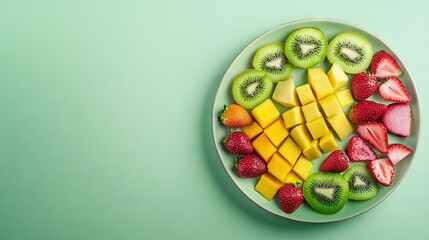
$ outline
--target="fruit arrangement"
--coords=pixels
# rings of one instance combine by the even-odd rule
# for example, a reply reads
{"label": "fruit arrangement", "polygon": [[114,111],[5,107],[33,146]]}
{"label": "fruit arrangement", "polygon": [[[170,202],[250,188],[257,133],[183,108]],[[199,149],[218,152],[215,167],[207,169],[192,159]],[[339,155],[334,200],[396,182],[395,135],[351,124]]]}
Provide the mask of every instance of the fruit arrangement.
{"label": "fruit arrangement", "polygon": [[[284,42],[272,42],[259,47],[255,53],[249,69],[243,69],[234,79],[231,86],[233,103],[225,103],[224,108],[219,110],[217,117],[221,125],[231,130],[221,143],[225,151],[230,153],[236,174],[242,178],[257,178],[254,189],[268,201],[277,198],[279,208],[288,214],[292,214],[305,202],[318,212],[325,214],[333,214],[339,211],[350,201],[365,201],[373,198],[378,194],[379,188],[391,186],[395,176],[395,166],[415,151],[402,143],[389,142],[389,134],[403,139],[410,136],[412,127],[411,98],[401,79],[402,70],[396,60],[386,51],[381,49],[374,53],[373,47],[366,37],[359,33],[351,31],[338,33],[329,41],[321,29],[309,26],[297,29],[288,34]],[[307,77],[302,85],[296,87],[293,73],[296,68],[306,69]],[[327,71],[320,65],[325,62],[330,66]],[[345,142],[346,148],[340,149],[338,142]]]}

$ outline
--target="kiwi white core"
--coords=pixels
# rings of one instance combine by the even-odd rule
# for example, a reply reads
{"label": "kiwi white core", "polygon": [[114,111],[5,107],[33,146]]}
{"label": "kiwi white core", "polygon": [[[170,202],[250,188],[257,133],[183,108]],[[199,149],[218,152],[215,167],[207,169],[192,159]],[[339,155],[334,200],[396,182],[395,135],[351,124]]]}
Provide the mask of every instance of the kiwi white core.
{"label": "kiwi white core", "polygon": [[246,90],[248,94],[248,95],[252,95],[256,90],[258,87],[258,82],[255,82],[247,86]]}
{"label": "kiwi white core", "polygon": [[349,58],[354,60],[360,57],[361,57],[361,55],[355,51],[351,50],[353,49],[345,48],[343,48],[342,47],[341,52],[349,57]]}
{"label": "kiwi white core", "polygon": [[366,182],[362,180],[359,176],[357,176],[355,177],[354,186],[366,186],[367,184]]}
{"label": "kiwi white core", "polygon": [[265,63],[267,64],[265,64],[267,68],[276,69],[280,69],[282,68],[282,64],[283,60],[280,56],[279,58],[276,58],[271,61],[267,62]]}
{"label": "kiwi white core", "polygon": [[328,198],[329,199],[334,199],[335,188],[315,188],[315,192],[324,196]]}
{"label": "kiwi white core", "polygon": [[300,47],[302,55],[306,55],[317,47],[317,45],[313,44],[300,44]]}

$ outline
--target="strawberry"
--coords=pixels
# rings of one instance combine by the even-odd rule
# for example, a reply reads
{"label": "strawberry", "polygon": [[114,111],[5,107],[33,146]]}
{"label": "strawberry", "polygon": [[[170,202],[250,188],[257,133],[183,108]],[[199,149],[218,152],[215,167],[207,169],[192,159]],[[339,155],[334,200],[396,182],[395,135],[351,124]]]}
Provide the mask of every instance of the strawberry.
{"label": "strawberry", "polygon": [[250,140],[247,135],[243,132],[238,131],[234,131],[234,129],[231,129],[229,135],[226,136],[222,141],[222,142],[228,152],[235,154],[247,154],[252,153],[254,149],[252,144]]}
{"label": "strawberry", "polygon": [[387,152],[388,144],[387,131],[383,124],[382,124],[378,122],[369,122],[362,124],[358,125],[357,130],[356,130],[359,136],[366,141],[375,148],[382,153],[386,153]]}
{"label": "strawberry", "polygon": [[224,105],[224,109],[218,112],[218,120],[224,124],[226,126],[233,128],[240,128],[251,125],[253,123],[253,119],[247,111],[246,109],[245,109],[241,106],[237,104],[231,104],[228,106]]}
{"label": "strawberry", "polygon": [[396,61],[393,57],[383,50],[381,50],[374,54],[371,62],[369,66],[369,71],[379,78],[384,79],[388,77],[396,76],[400,76],[402,74],[402,70]]}
{"label": "strawberry", "polygon": [[278,194],[279,205],[283,211],[289,214],[293,212],[298,208],[300,207],[303,201],[304,197],[303,191],[301,187],[297,186],[294,186],[290,184],[286,184],[279,189]]}
{"label": "strawberry", "polygon": [[386,110],[382,117],[382,122],[388,131],[399,136],[406,137],[411,134],[411,106],[407,103],[394,103],[389,105],[388,105]]}
{"label": "strawberry", "polygon": [[369,121],[375,121],[379,120],[384,113],[386,109],[386,105],[367,100],[363,100],[365,101],[358,102],[352,107],[349,113],[349,120],[355,124],[360,124]]}
{"label": "strawberry", "polygon": [[245,178],[251,178],[255,177],[260,176],[266,172],[267,170],[267,166],[265,161],[256,154],[252,153],[251,154],[247,154],[242,156],[237,157],[235,167],[236,165],[236,169],[238,176]]}
{"label": "strawberry", "polygon": [[349,162],[348,158],[345,153],[341,150],[335,150],[324,160],[320,167],[320,171],[325,172],[329,172],[340,173],[348,169],[349,167]]}
{"label": "strawberry", "polygon": [[393,77],[389,77],[385,82],[380,85],[378,90],[379,94],[384,100],[402,103],[410,102],[411,98],[405,87],[400,79],[394,76]]}
{"label": "strawberry", "polygon": [[374,160],[368,162],[368,166],[371,174],[381,185],[386,186],[386,187],[391,185],[393,179],[394,173],[394,165],[390,159],[388,158],[382,158]]}
{"label": "strawberry", "polygon": [[362,101],[366,99],[372,95],[377,91],[378,85],[378,81],[376,77],[367,74],[363,72],[356,74],[353,78],[351,84],[351,89],[353,97],[358,101]]}
{"label": "strawberry", "polygon": [[348,145],[346,149],[347,154],[350,160],[351,161],[355,162],[373,160],[377,158],[376,154],[369,144],[359,136],[354,136],[352,137],[351,137]]}
{"label": "strawberry", "polygon": [[388,148],[387,155],[388,157],[392,162],[395,165],[400,161],[406,157],[413,152],[413,150],[406,146],[402,144],[397,143],[395,144],[391,144]]}

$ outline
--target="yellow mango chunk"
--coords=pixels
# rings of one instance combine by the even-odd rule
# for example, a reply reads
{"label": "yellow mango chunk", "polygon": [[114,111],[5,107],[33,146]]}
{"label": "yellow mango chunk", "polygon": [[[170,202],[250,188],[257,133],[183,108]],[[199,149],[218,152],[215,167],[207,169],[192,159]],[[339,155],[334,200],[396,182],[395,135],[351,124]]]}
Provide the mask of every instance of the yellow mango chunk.
{"label": "yellow mango chunk", "polygon": [[348,81],[348,78],[346,74],[341,67],[341,66],[336,63],[334,63],[331,67],[327,74],[327,75],[334,90],[336,90],[346,85]]}
{"label": "yellow mango chunk", "polygon": [[337,98],[335,94],[331,94],[327,96],[318,101],[326,117],[329,117],[334,115],[343,110],[340,104],[337,99]]}
{"label": "yellow mango chunk", "polygon": [[279,153],[275,153],[272,157],[267,166],[268,172],[269,172],[278,179],[282,182],[285,182],[288,174],[291,170],[293,166],[280,154]]}
{"label": "yellow mango chunk", "polygon": [[329,133],[320,138],[319,143],[319,145],[322,151],[325,152],[330,152],[334,150],[338,149],[338,144],[334,135],[332,131],[329,132]]}
{"label": "yellow mango chunk", "polygon": [[299,101],[296,92],[294,81],[292,77],[291,76],[288,80],[282,81],[278,83],[273,93],[272,98],[274,100],[280,104],[286,107],[292,107],[297,106],[299,105]]}
{"label": "yellow mango chunk", "polygon": [[305,105],[311,102],[312,102],[316,101],[316,99],[311,88],[309,84],[304,84],[304,85],[297,87],[296,90],[298,97],[301,103],[301,105]]}
{"label": "yellow mango chunk", "polygon": [[353,97],[350,89],[348,88],[346,89],[340,90],[336,92],[335,93],[335,94],[340,105],[343,108],[351,104],[355,101]]}
{"label": "yellow mango chunk", "polygon": [[259,126],[257,122],[254,121],[251,125],[247,126],[242,128],[243,132],[250,138],[248,139],[252,139],[257,136],[261,133],[262,133],[263,129]]}
{"label": "yellow mango chunk", "polygon": [[320,117],[322,117],[322,115],[316,102],[312,102],[308,104],[301,107],[305,120],[308,122]]}
{"label": "yellow mango chunk", "polygon": [[315,95],[317,100],[321,99],[326,96],[333,93],[335,91],[334,90],[331,84],[327,75],[325,74],[324,70],[320,67],[314,67],[316,68],[312,68],[308,69],[308,81]]}
{"label": "yellow mango chunk", "polygon": [[342,111],[338,113],[337,114],[327,118],[328,121],[338,136],[341,141],[342,141],[354,132],[354,128],[353,127],[350,123],[343,111]]}
{"label": "yellow mango chunk", "polygon": [[254,149],[259,155],[259,156],[267,162],[269,161],[271,157],[277,150],[277,149],[264,133],[261,133],[257,138],[253,140],[252,144],[254,148]]}
{"label": "yellow mango chunk", "polygon": [[264,128],[279,118],[280,114],[271,99],[268,99],[256,107],[251,111],[252,115],[254,118],[262,128]]}
{"label": "yellow mango chunk", "polygon": [[302,124],[297,126],[290,131],[290,135],[297,144],[299,145],[301,149],[305,149],[312,141],[313,139],[310,133],[305,124]]}
{"label": "yellow mango chunk", "polygon": [[277,151],[293,166],[300,155],[302,151],[302,150],[296,142],[289,136],[286,139]]}
{"label": "yellow mango chunk", "polygon": [[305,119],[301,109],[301,107],[296,106],[298,107],[294,107],[288,110],[282,114],[282,117],[284,121],[285,127],[288,129],[290,129],[300,124],[305,122]]}
{"label": "yellow mango chunk", "polygon": [[293,168],[293,172],[301,178],[301,179],[306,180],[307,178],[310,174],[312,170],[314,165],[308,160],[304,157],[302,155],[297,161],[294,167]]}
{"label": "yellow mango chunk", "polygon": [[289,134],[289,132],[286,128],[282,119],[279,118],[278,120],[271,124],[266,128],[263,131],[275,146],[278,147]]}
{"label": "yellow mango chunk", "polygon": [[274,197],[277,192],[284,184],[279,180],[267,172],[262,175],[257,183],[255,187],[255,190],[268,200],[270,200]]}
{"label": "yellow mango chunk", "polygon": [[306,123],[306,125],[313,139],[317,139],[325,135],[329,132],[329,129],[323,117],[320,117]]}
{"label": "yellow mango chunk", "polygon": [[320,149],[319,145],[319,141],[320,140],[316,139],[312,141],[308,147],[303,150],[303,155],[309,160],[313,160],[321,157],[322,155],[321,149]]}
{"label": "yellow mango chunk", "polygon": [[303,181],[304,180],[300,178],[295,172],[291,171],[290,171],[287,177],[286,176],[286,180],[285,183],[289,183],[293,184],[302,183]]}

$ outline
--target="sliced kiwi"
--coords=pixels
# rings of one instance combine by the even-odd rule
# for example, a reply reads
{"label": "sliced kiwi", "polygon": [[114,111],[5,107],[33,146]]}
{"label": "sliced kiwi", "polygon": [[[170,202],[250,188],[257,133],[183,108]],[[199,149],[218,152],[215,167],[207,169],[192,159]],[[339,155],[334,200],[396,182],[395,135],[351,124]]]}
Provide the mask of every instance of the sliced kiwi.
{"label": "sliced kiwi", "polygon": [[309,68],[316,65],[324,60],[326,56],[328,43],[327,39],[325,35],[320,29],[311,27],[304,28],[298,29],[289,34],[285,43],[285,53],[289,61],[294,65],[298,67],[305,68]]}
{"label": "sliced kiwi", "polygon": [[272,80],[268,77],[267,73],[259,70],[249,69],[242,72],[235,78],[233,83],[232,90],[233,97],[236,103],[247,109],[251,109],[255,107],[263,102],[270,97],[273,89],[273,84]]}
{"label": "sliced kiwi", "polygon": [[311,207],[320,212],[326,214],[331,214],[337,212],[342,209],[345,205],[348,199],[348,194],[349,190],[347,181],[342,175],[338,173],[322,172],[317,172],[308,176],[306,180],[303,185],[304,197]]}
{"label": "sliced kiwi", "polygon": [[284,43],[275,42],[275,43],[266,44],[258,49],[255,54],[253,60],[253,67],[258,70],[261,70],[267,73],[274,83],[285,80],[292,74],[294,68],[292,64],[288,61],[284,53]]}
{"label": "sliced kiwi", "polygon": [[342,176],[348,181],[349,189],[349,199],[354,200],[367,200],[372,198],[376,196],[378,191],[377,184],[376,180],[373,177],[366,166],[357,164],[349,168]]}
{"label": "sliced kiwi", "polygon": [[338,63],[343,69],[347,73],[354,74],[365,71],[368,67],[372,59],[373,53],[373,49],[371,44],[366,37],[358,33],[354,32],[343,32],[334,37],[330,42],[327,49],[327,56],[328,60],[332,63]]}

